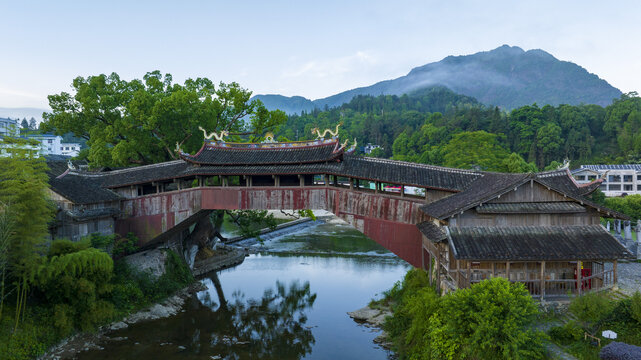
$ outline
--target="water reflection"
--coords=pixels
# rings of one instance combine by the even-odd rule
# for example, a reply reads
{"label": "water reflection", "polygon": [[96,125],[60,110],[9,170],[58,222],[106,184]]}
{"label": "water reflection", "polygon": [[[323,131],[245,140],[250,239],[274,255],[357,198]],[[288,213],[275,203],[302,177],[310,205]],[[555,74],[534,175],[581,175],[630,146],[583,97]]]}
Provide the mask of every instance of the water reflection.
{"label": "water reflection", "polygon": [[[212,292],[208,291],[199,294],[200,303],[214,312],[207,319],[199,316],[193,318],[196,330],[193,335],[192,350],[198,352],[206,346],[208,354],[212,351],[226,359],[298,359],[311,353],[315,341],[310,327],[306,326],[308,318],[306,311],[311,309],[316,299],[316,294],[311,293],[309,282],[292,281],[288,286],[278,280],[274,287],[266,289],[261,297],[247,299],[242,291],[234,291],[229,302],[226,297],[217,274],[213,272],[209,277],[216,294],[216,300],[213,299]],[[215,328],[200,322],[216,322]],[[203,333],[201,329],[207,329],[207,333]]]}

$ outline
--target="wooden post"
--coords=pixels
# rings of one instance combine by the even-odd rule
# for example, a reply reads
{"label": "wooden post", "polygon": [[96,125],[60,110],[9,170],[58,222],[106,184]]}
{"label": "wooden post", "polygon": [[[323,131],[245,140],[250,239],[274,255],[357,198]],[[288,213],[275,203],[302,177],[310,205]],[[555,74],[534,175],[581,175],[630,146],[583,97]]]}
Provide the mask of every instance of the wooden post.
{"label": "wooden post", "polygon": [[426,187],[425,189],[425,200],[428,201],[429,201],[429,194],[428,196],[429,191]]}
{"label": "wooden post", "polygon": [[545,261],[542,261],[541,263],[540,276],[541,277],[540,282],[540,296],[541,300],[543,300],[545,295]]}
{"label": "wooden post", "polygon": [[492,262],[492,277],[493,277],[497,276],[495,274],[495,262]]}
{"label": "wooden post", "polygon": [[435,278],[436,284],[440,290],[440,244],[436,243],[436,249],[435,268]]}
{"label": "wooden post", "polygon": [[510,280],[510,262],[508,262],[510,261],[506,262],[506,277],[509,282]]}
{"label": "wooden post", "polygon": [[181,180],[175,180],[177,183],[177,189],[180,190],[181,190]]}
{"label": "wooden post", "polygon": [[576,268],[577,274],[576,278],[577,282],[577,292],[580,296],[581,295],[582,289],[582,282],[581,265],[581,261],[579,260],[577,260],[577,270]]}
{"label": "wooden post", "polygon": [[405,195],[405,186],[403,185],[401,185],[400,192],[401,197],[404,197]]}
{"label": "wooden post", "polygon": [[456,274],[457,288],[461,288],[460,279],[460,270],[461,266],[460,265],[460,260],[456,260]]}
{"label": "wooden post", "polygon": [[329,186],[330,184],[330,176],[327,174],[325,174],[324,177],[325,186]]}
{"label": "wooden post", "polygon": [[357,178],[355,179],[356,183],[356,188],[359,189],[360,189],[360,180]]}
{"label": "wooden post", "polygon": [[433,278],[432,280],[433,272],[433,263],[432,258],[433,256],[430,252],[429,254],[429,260],[428,269],[429,267],[428,277],[430,285],[433,285]]}
{"label": "wooden post", "polygon": [[375,193],[378,193],[379,192],[380,182],[376,181],[375,184]]}
{"label": "wooden post", "polygon": [[350,177],[349,180],[349,186],[350,190],[353,190],[354,188],[354,179]]}
{"label": "wooden post", "polygon": [[617,261],[616,258],[613,262],[613,285],[617,283]]}
{"label": "wooden post", "polygon": [[470,260],[466,260],[467,264],[467,287],[471,287],[471,262]]}
{"label": "wooden post", "polygon": [[333,177],[333,184],[334,186],[338,186],[338,177],[339,176],[335,175]]}
{"label": "wooden post", "polygon": [[305,185],[305,179],[304,175],[298,175],[299,179],[300,187],[304,187]]}

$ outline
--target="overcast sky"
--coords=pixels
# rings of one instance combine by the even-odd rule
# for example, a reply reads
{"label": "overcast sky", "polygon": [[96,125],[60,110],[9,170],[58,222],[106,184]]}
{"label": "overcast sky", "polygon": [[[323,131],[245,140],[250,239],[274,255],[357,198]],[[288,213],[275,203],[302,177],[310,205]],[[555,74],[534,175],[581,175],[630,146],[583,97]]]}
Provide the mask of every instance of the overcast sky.
{"label": "overcast sky", "polygon": [[575,62],[624,92],[641,90],[641,1],[442,1],[227,1],[32,1],[0,0],[0,107],[47,107],[46,95],[70,90],[73,77],[116,72],[126,79],[140,78],[148,71],[157,69],[174,75],[174,79],[181,82],[188,77],[207,77],[215,81],[236,81],[256,94],[275,93],[291,96],[298,95],[313,99],[325,97],[345,90],[404,75],[413,67],[440,60],[449,55],[463,55],[492,49],[504,44],[519,46],[527,50],[540,47],[560,59]]}

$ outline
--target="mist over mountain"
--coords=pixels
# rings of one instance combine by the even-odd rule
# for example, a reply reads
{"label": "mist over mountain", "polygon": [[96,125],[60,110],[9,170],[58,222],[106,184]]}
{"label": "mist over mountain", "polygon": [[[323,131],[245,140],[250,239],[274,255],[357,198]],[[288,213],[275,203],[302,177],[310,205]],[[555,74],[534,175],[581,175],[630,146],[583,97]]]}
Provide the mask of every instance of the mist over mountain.
{"label": "mist over mountain", "polygon": [[447,87],[457,93],[473,97],[487,105],[495,105],[508,110],[521,106],[536,103],[542,106],[546,104],[554,105],[565,104],[577,105],[582,103],[589,104],[607,105],[620,96],[622,92],[580,66],[571,62],[559,60],[545,51],[538,49],[525,51],[519,47],[504,45],[493,50],[462,56],[449,56],[440,61],[414,68],[407,75],[394,79],[379,82],[370,86],[353,89],[331,96],[313,101],[299,96],[289,97],[278,95],[257,95],[253,97],[262,100],[269,109],[280,109],[290,114],[314,108],[335,107],[348,102],[357,95],[399,95],[438,85]]}

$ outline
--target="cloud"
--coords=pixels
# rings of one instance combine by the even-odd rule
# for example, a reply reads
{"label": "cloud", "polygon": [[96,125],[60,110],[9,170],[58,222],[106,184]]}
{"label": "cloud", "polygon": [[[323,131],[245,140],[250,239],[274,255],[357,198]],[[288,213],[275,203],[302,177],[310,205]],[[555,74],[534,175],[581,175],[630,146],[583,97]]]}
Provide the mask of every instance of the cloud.
{"label": "cloud", "polygon": [[378,58],[369,53],[364,51],[357,51],[356,53],[342,57],[328,58],[309,61],[292,69],[283,72],[283,77],[288,78],[298,78],[302,77],[320,79],[343,76],[344,75],[360,69],[364,66],[372,66],[378,64]]}

